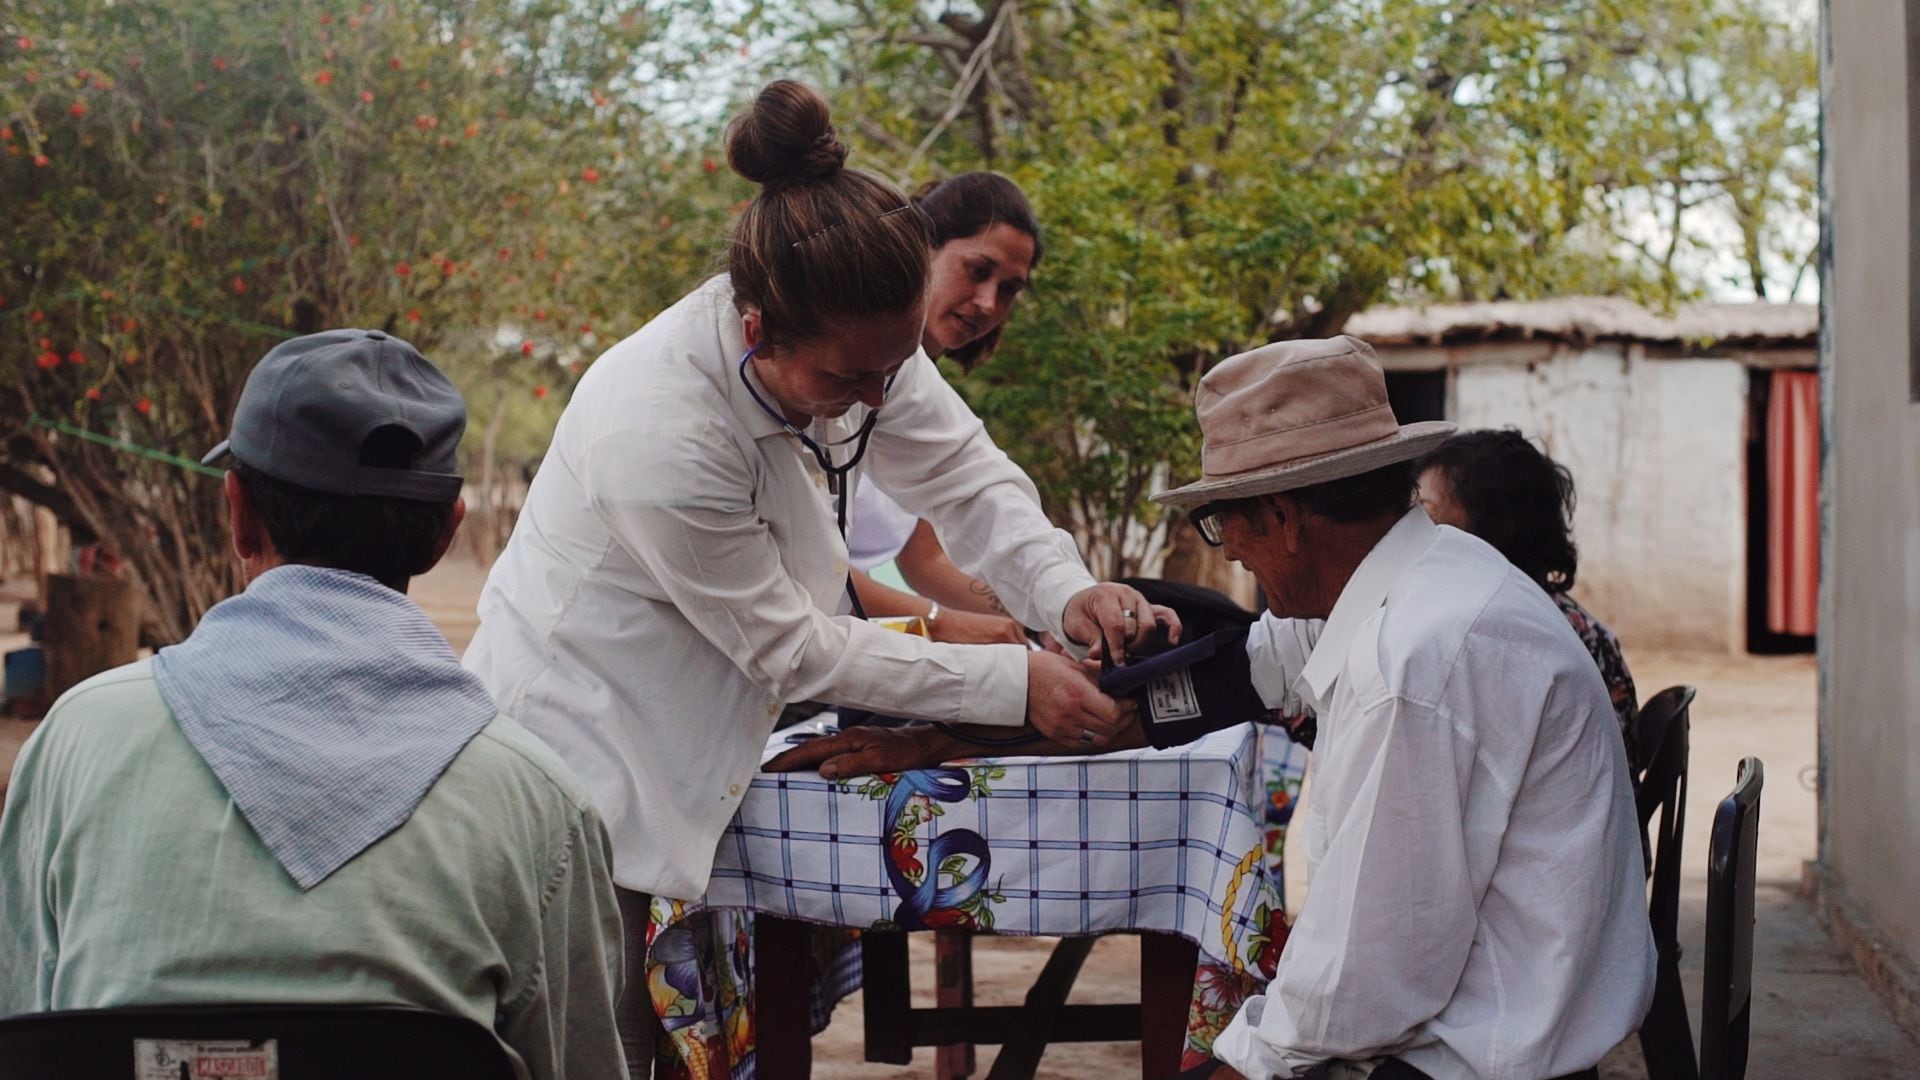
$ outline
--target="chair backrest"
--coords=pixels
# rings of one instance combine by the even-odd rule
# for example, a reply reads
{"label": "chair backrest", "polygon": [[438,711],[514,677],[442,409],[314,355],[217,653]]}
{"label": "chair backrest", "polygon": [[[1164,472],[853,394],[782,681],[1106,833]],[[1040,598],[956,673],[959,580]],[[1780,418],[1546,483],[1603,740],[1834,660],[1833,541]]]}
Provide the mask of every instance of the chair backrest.
{"label": "chair backrest", "polygon": [[1630,763],[1643,848],[1651,881],[1648,917],[1657,952],[1657,980],[1651,1007],[1642,1024],[1639,1037],[1650,1080],[1698,1080],[1692,1032],[1679,970],[1680,952],[1677,929],[1690,745],[1690,706],[1696,694],[1692,686],[1674,686],[1649,699],[1636,716],[1635,744],[1640,760]]}
{"label": "chair backrest", "polygon": [[1705,1080],[1743,1080],[1748,1056],[1754,939],[1757,838],[1764,773],[1761,760],[1749,757],[1740,762],[1735,789],[1717,807],[1711,834],[1708,873],[1701,1028],[1700,1076]]}
{"label": "chair backrest", "polygon": [[461,1017],[401,1006],[283,1005],[235,1005],[137,1007],[24,1014],[0,1019],[0,1080],[130,1080],[153,1076],[275,1077],[281,1080],[413,1080],[427,1076],[463,1077],[472,1080],[512,1080],[515,1074],[509,1055],[487,1027]]}
{"label": "chair backrest", "polygon": [[1651,698],[1635,717],[1636,741],[1643,762],[1635,765],[1633,783],[1644,853],[1653,884],[1650,911],[1656,943],[1662,951],[1677,948],[1677,918],[1690,748],[1690,707],[1697,693],[1692,685],[1670,687]]}

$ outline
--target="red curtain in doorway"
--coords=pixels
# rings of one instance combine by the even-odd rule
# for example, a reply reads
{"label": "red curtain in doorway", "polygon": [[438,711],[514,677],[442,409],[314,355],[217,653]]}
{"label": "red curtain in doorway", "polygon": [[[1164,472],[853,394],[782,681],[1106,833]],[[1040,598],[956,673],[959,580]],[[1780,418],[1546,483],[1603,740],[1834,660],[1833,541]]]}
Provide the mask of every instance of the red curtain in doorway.
{"label": "red curtain in doorway", "polygon": [[1772,372],[1766,421],[1768,489],[1768,629],[1777,634],[1812,635],[1816,632],[1819,570],[1819,493],[1820,448],[1818,375],[1814,372],[1780,370]]}

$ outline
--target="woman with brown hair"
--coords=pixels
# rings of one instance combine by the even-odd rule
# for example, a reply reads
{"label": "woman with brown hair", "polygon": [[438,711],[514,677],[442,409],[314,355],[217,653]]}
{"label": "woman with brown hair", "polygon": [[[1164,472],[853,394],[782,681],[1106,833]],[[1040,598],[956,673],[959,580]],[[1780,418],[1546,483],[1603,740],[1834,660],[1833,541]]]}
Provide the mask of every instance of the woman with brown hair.
{"label": "woman with brown hair", "polygon": [[[1039,224],[1025,195],[1012,180],[992,172],[967,172],[924,186],[913,198],[932,226],[933,243],[927,319],[921,343],[930,358],[949,357],[967,372],[988,360],[999,345],[1006,320],[1027,287],[1044,251]],[[1019,640],[1024,633],[987,581],[961,570],[946,552],[930,523],[907,513],[874,484],[863,484],[855,494],[849,529],[849,543],[862,603],[874,614],[923,616],[936,640],[966,641]],[[898,592],[867,575],[890,562],[916,595]]]}
{"label": "woman with brown hair", "polygon": [[[512,536],[482,591],[479,628],[465,659],[505,711],[542,737],[581,777],[609,826],[632,973],[640,970],[649,894],[692,899],[704,893],[717,842],[759,765],[765,742],[785,703],[811,699],[929,721],[988,725],[1009,734],[1029,723],[1047,738],[1098,749],[1125,726],[1123,712],[1070,659],[1009,644],[957,646],[891,632],[844,613],[853,603],[843,531],[852,487],[874,481],[914,514],[940,524],[961,564],[977,568],[1021,621],[1120,655],[1174,617],[1124,585],[1094,583],[1068,535],[1046,522],[1030,481],[1004,455],[922,352],[931,239],[925,217],[889,182],[846,167],[824,100],[805,85],[773,82],[728,127],[728,159],[734,170],[762,187],[735,224],[725,274],[710,280],[595,361],[564,412]],[[622,1018],[651,1014],[640,984]],[[651,1054],[634,1031],[634,1053]]]}

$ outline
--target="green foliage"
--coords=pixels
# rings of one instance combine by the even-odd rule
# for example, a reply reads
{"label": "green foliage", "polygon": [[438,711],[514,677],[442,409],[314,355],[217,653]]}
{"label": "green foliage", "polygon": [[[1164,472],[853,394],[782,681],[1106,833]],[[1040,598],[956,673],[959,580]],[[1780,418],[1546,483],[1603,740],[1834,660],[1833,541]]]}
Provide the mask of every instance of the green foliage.
{"label": "green foliage", "polygon": [[[717,163],[709,132],[661,124],[645,111],[641,69],[671,77],[699,45],[704,5],[682,4],[673,27],[624,4],[493,0],[391,4],[185,0],[136,4],[31,2],[9,4],[0,49],[0,185],[9,227],[0,233],[0,376],[0,424],[15,434],[13,460],[49,466],[91,529],[131,555],[170,636],[230,588],[215,484],[98,453],[25,424],[34,412],[194,456],[219,438],[245,371],[280,337],[337,325],[379,326],[411,339],[457,378],[473,402],[475,426],[498,438],[469,441],[469,454],[538,455],[579,365],[673,299],[709,265],[727,208],[746,193]],[[181,576],[201,582],[168,593]]]}
{"label": "green foliage", "polygon": [[[1197,472],[1190,387],[1210,362],[1275,339],[1335,334],[1358,309],[1399,298],[1520,299],[1575,291],[1625,293],[1658,302],[1684,297],[1700,284],[1628,247],[1674,191],[1694,203],[1741,194],[1767,224],[1804,212],[1807,186],[1759,157],[1809,155],[1813,133],[1796,120],[1766,127],[1765,114],[1781,100],[1796,109],[1812,94],[1811,37],[1774,24],[1759,0],[1676,5],[1650,0],[1515,3],[1420,0],[1178,0],[1044,4],[1000,0],[934,5],[895,0],[815,11],[799,39],[837,93],[842,128],[859,136],[862,153],[915,180],[975,168],[996,168],[1023,184],[1050,234],[1048,256],[997,360],[961,384],[1003,443],[1036,476],[1051,513],[1074,528],[1101,572],[1128,573],[1153,562],[1165,535],[1145,494]],[[1765,73],[1714,53],[1730,43],[1768,58]],[[1685,67],[1697,104],[1677,109],[1673,68]],[[1713,166],[1706,165],[1702,127],[1712,129]]]}
{"label": "green foliage", "polygon": [[1156,3],[874,0],[794,5],[680,0],[638,8],[612,0],[327,0],[15,0],[0,18],[0,425],[11,437],[1,466],[47,467],[81,521],[130,555],[170,636],[231,587],[214,485],[27,426],[33,412],[190,455],[219,438],[241,377],[280,334],[343,325],[381,326],[412,339],[456,376],[474,409],[468,473],[494,494],[538,457],[579,368],[718,266],[727,213],[751,191],[723,167],[715,126],[741,82],[809,74],[835,98],[838,124],[862,163],[910,182],[981,166],[1006,171],[1027,190],[1048,230],[1048,253],[996,359],[957,382],[1106,575],[1152,567],[1169,535],[1147,493],[1198,471],[1190,389],[1210,362],[1270,340],[1337,333],[1354,312],[1385,300],[1523,298],[1570,292],[1621,292],[1658,303],[1732,280],[1776,294],[1807,267],[1814,150],[1812,29],[1800,2],[1629,0],[1160,0]]}

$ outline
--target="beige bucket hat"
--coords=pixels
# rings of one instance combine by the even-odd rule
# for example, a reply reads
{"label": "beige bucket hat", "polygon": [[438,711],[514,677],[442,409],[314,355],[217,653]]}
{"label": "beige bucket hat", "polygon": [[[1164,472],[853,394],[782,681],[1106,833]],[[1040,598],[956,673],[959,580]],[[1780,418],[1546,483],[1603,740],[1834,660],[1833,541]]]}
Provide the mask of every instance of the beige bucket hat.
{"label": "beige bucket hat", "polygon": [[1189,511],[1207,503],[1282,492],[1356,475],[1422,455],[1452,434],[1456,426],[1445,422],[1397,423],[1388,401],[1384,373],[1371,347],[1354,337],[1342,336],[1329,339],[1283,341],[1237,355],[1218,364],[1202,379],[1196,394],[1196,411],[1203,438],[1201,480],[1154,496],[1154,502]]}

